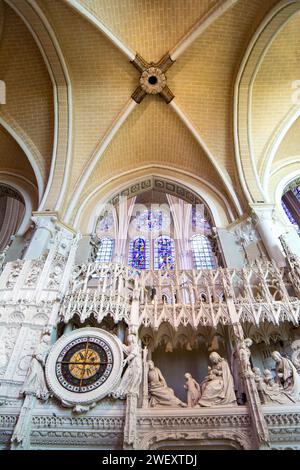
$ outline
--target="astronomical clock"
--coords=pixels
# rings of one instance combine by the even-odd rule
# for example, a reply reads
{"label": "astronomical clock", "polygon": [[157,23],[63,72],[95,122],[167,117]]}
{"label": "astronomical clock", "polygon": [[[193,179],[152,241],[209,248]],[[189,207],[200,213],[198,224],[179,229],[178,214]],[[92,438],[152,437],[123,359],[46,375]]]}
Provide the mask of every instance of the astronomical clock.
{"label": "astronomical clock", "polygon": [[66,406],[71,406],[81,404],[89,404],[97,401],[101,399],[105,396],[113,392],[121,377],[123,359],[122,344],[118,338],[104,330],[96,328],[82,328],[62,336],[53,346],[49,354],[46,365],[46,377],[48,385],[54,395]]}

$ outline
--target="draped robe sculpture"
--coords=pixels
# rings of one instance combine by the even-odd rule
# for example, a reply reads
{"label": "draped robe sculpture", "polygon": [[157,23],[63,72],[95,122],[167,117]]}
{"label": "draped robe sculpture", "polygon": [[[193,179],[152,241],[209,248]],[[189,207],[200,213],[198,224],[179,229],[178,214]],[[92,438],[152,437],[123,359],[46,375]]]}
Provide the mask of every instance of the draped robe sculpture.
{"label": "draped robe sculpture", "polygon": [[236,397],[235,397],[233,380],[227,361],[216,352],[212,352],[209,357],[212,366],[209,370],[209,373],[201,384],[201,397],[199,401],[199,406],[208,407],[220,405],[236,405]]}
{"label": "draped robe sculpture", "polygon": [[273,375],[269,369],[264,369],[263,377],[259,368],[253,368],[254,378],[260,398],[262,403],[288,404],[296,403],[291,395],[283,389],[282,385],[275,382]]}
{"label": "draped robe sculpture", "polygon": [[166,382],[160,370],[156,367],[154,365],[153,361],[148,361],[148,382],[150,399],[149,403],[150,407],[158,407],[163,406],[176,407],[180,406],[183,407],[188,406],[175,396],[174,391],[168,387]]}
{"label": "draped robe sculpture", "polygon": [[45,363],[50,349],[51,343],[51,338],[50,334],[47,329],[43,334],[41,341],[32,357],[30,365],[26,379],[21,390],[21,394],[26,395],[33,395],[40,399],[45,401],[49,398],[50,394],[46,383],[44,369]]}
{"label": "draped robe sculpture", "polygon": [[128,393],[139,395],[139,388],[142,377],[142,361],[141,352],[137,337],[133,334],[128,334],[128,346],[123,346],[124,351],[127,355],[123,365],[129,364],[124,373],[118,386],[116,390],[114,391],[113,396],[117,398],[124,398]]}
{"label": "draped robe sculpture", "polygon": [[272,357],[276,363],[276,381],[283,386],[284,391],[289,393],[297,403],[300,401],[300,377],[295,367],[291,361],[287,358],[282,357],[278,351],[274,351],[272,354]]}

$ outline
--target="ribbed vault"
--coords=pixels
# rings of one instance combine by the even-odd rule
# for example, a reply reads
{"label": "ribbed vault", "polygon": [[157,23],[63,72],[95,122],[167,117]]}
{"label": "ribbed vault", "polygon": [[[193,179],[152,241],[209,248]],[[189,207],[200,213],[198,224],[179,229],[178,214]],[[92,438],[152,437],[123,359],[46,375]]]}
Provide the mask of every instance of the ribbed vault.
{"label": "ribbed vault", "polygon": [[1,78],[6,84],[6,104],[0,107],[0,116],[20,137],[30,150],[42,176],[44,186],[46,186],[51,163],[53,140],[53,97],[52,86],[46,66],[35,42],[24,23],[9,6],[1,2],[4,15],[2,35],[0,47],[0,62]]}
{"label": "ribbed vault", "polygon": [[[299,122],[290,101],[291,81],[298,79],[300,17],[298,0],[256,0],[203,0],[172,1],[124,0],[21,0],[0,0],[0,66],[8,91],[7,104],[1,106],[0,117],[24,143],[40,173],[44,194],[42,208],[59,211],[61,217],[68,222],[74,219],[80,205],[95,188],[110,178],[123,178],[125,173],[148,166],[169,168],[184,175],[190,174],[224,194],[233,212],[240,216],[248,210],[246,201],[259,201],[268,199],[275,176],[282,167],[295,165],[291,159],[299,155]],[[146,95],[140,105],[130,98],[139,85],[141,72],[130,63],[136,52],[150,65],[168,53],[174,62],[165,73],[168,85],[173,95],[169,106],[158,97]]]}

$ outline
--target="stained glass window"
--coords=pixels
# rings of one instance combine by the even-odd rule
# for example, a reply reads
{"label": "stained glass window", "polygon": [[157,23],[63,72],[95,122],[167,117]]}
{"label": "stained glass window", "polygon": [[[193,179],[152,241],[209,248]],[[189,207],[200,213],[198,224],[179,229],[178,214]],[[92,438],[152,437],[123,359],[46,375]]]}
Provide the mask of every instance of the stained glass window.
{"label": "stained glass window", "polygon": [[199,229],[204,231],[210,231],[211,229],[210,225],[206,218],[204,216],[204,208],[196,206],[198,207],[193,206],[192,209],[192,224],[193,228]]}
{"label": "stained glass window", "polygon": [[105,232],[109,230],[113,227],[114,221],[113,214],[111,213],[107,213],[103,215],[105,216],[100,217],[97,224],[96,229],[96,234],[101,237],[101,233]]}
{"label": "stained glass window", "polygon": [[175,262],[175,254],[174,239],[164,235],[157,238],[154,243],[154,269],[162,269],[166,268],[173,269]]}
{"label": "stained glass window", "polygon": [[131,267],[138,269],[149,269],[149,261],[150,257],[149,248],[149,240],[145,239],[142,236],[130,241],[129,248],[129,258],[128,262]]}
{"label": "stained glass window", "polygon": [[[296,226],[296,230],[300,233],[300,228],[297,223],[290,211],[289,209],[283,200],[281,200],[281,203],[284,210],[290,222]],[[300,195],[299,196],[300,198]]]}
{"label": "stained glass window", "polygon": [[108,237],[103,237],[100,241],[99,247],[96,258],[96,262],[104,263],[111,262],[112,258],[114,244],[114,240],[113,239]]}
{"label": "stained glass window", "polygon": [[297,186],[292,189],[292,190],[294,194],[297,198],[299,201],[300,203],[300,186]]}
{"label": "stained glass window", "polygon": [[203,235],[196,235],[192,237],[192,245],[195,265],[196,269],[212,269],[216,268],[216,264],[215,257],[212,250],[211,244],[207,236]]}
{"label": "stained glass window", "polygon": [[160,230],[163,228],[163,224],[164,220],[163,214],[161,210],[146,210],[137,216],[136,221],[136,229],[142,231],[147,232],[151,231]]}

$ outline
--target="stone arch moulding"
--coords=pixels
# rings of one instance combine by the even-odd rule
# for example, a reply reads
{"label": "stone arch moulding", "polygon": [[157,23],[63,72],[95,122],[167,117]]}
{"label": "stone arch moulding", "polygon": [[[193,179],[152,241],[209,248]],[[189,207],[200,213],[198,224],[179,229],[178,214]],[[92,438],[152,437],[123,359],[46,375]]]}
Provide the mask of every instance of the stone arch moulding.
{"label": "stone arch moulding", "polygon": [[3,127],[12,137],[16,141],[27,157],[30,163],[35,175],[37,181],[38,189],[38,198],[40,202],[44,189],[44,184],[42,176],[39,168],[32,153],[26,144],[11,126],[6,122],[2,116],[0,116],[0,123]]}
{"label": "stone arch moulding", "polygon": [[270,180],[272,164],[281,143],[285,137],[289,130],[300,116],[300,106],[297,106],[288,114],[281,124],[279,128],[275,132],[271,140],[271,142],[264,159],[262,171],[262,176],[263,188],[266,193],[270,198],[269,185]]}
{"label": "stone arch moulding", "polygon": [[[292,162],[298,164],[298,169],[294,170],[290,172],[286,175],[281,178],[280,179],[279,183],[276,185],[274,193],[275,202],[276,206],[278,209],[284,220],[289,224],[291,224],[290,223],[281,204],[281,200],[285,187],[294,180],[300,177],[300,155],[297,160]],[[281,166],[278,170],[278,172],[282,172],[285,168],[291,164],[291,162],[286,162],[286,164]]]}
{"label": "stone arch moulding", "polygon": [[[234,135],[235,155],[240,180],[245,196],[250,203],[263,198],[264,202],[268,200],[265,190],[261,183],[258,172],[252,149],[251,120],[251,101],[253,84],[257,73],[264,57],[276,36],[294,14],[300,11],[300,2],[297,0],[281,0],[264,19],[255,33],[247,49],[240,66],[236,79],[234,91],[234,110],[233,117]],[[246,171],[246,162],[251,162],[251,169]],[[252,180],[256,182],[251,186],[248,182]]]}
{"label": "stone arch moulding", "polygon": [[8,172],[0,171],[0,183],[6,184],[10,186],[19,192],[22,196],[24,200],[25,206],[25,210],[23,218],[18,230],[15,235],[23,235],[29,227],[31,219],[32,211],[36,209],[37,201],[37,190],[33,183],[26,179],[25,177]]}
{"label": "stone arch moulding", "polygon": [[[32,0],[5,0],[8,5],[18,14],[29,30],[33,37],[40,51],[49,73],[50,78],[53,86],[54,108],[54,130],[53,149],[50,170],[46,187],[41,199],[39,210],[43,210],[47,204],[49,209],[59,210],[64,198],[70,172],[72,153],[72,135],[73,129],[72,96],[71,82],[66,64],[59,43],[51,26],[43,12],[36,2]],[[65,169],[61,173],[61,167]]]}
{"label": "stone arch moulding", "polygon": [[[104,205],[108,203],[114,196],[131,186],[140,185],[145,185],[141,192],[151,188],[151,182],[153,178],[160,178],[165,181],[181,186],[192,193],[206,204],[210,210],[216,226],[225,226],[229,223],[235,221],[235,216],[225,196],[211,184],[189,173],[177,170],[172,170],[162,165],[153,167],[149,165],[139,168],[135,172],[129,171],[110,179],[93,190],[85,199],[82,203],[74,216],[74,227],[88,233],[92,231],[96,219]],[[133,196],[137,194],[133,193],[129,196]],[[109,184],[110,188],[106,189]]]}

